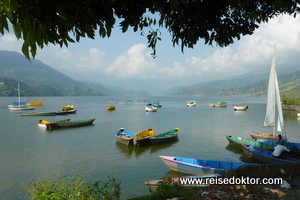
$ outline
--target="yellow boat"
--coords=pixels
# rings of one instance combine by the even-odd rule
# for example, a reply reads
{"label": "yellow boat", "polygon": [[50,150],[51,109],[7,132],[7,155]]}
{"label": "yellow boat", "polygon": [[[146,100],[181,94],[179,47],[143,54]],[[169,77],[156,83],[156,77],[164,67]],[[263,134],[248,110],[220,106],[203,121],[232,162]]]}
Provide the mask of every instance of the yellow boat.
{"label": "yellow boat", "polygon": [[29,106],[42,106],[43,105],[42,101],[31,101],[25,105]]}
{"label": "yellow boat", "polygon": [[156,133],[155,133],[154,129],[150,128],[148,129],[147,129],[137,134],[134,138],[136,142],[137,147],[138,146],[140,146],[144,145],[149,144],[151,143],[150,138],[151,137],[155,136]]}
{"label": "yellow boat", "polygon": [[112,105],[107,105],[107,110],[111,110],[109,111],[114,110],[115,110],[116,106]]}
{"label": "yellow boat", "polygon": [[70,105],[66,106],[64,107],[63,105],[62,110],[63,111],[75,110],[74,109],[74,105]]}

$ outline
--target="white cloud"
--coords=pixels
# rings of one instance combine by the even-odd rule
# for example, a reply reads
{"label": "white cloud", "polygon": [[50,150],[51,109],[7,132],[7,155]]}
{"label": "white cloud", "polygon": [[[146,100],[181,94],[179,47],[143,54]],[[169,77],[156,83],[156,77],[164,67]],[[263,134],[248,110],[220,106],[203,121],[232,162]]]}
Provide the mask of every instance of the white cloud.
{"label": "white cloud", "polygon": [[133,46],[128,50],[128,51],[120,55],[111,63],[109,67],[106,68],[106,73],[115,77],[132,78],[132,77],[139,78],[154,78],[156,75],[156,64],[154,63],[152,58],[146,50],[147,48],[145,44],[137,44]]}

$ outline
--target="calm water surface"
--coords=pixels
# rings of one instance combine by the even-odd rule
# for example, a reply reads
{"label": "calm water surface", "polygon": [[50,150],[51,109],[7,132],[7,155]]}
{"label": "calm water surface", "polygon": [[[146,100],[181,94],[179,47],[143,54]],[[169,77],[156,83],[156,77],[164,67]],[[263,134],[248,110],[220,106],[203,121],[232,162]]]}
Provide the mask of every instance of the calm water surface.
{"label": "calm water surface", "polygon": [[[265,112],[266,98],[195,97],[191,98],[183,97],[152,97],[130,98],[134,101],[134,105],[125,105],[117,104],[124,98],[109,97],[30,97],[25,101],[38,100],[43,100],[43,106],[36,108],[36,111],[59,111],[61,106],[74,105],[78,113],[66,116],[22,117],[15,111],[10,111],[6,106],[17,99],[1,97],[0,102],[0,147],[1,153],[0,174],[0,199],[27,199],[21,188],[21,183],[27,183],[29,179],[52,177],[57,172],[72,176],[76,173],[91,176],[86,178],[92,182],[102,179],[106,180],[108,175],[114,174],[121,182],[122,194],[120,199],[127,199],[134,196],[138,196],[149,193],[148,186],[144,185],[144,181],[159,179],[163,177],[183,175],[172,171],[160,160],[159,155],[190,157],[215,160],[253,162],[239,151],[229,146],[224,134],[236,135],[247,138],[253,130],[261,132],[271,131],[263,127],[263,121]],[[154,128],[157,134],[178,127],[180,128],[179,141],[162,145],[138,147],[127,147],[116,142],[115,133],[122,127],[136,133],[149,128]],[[37,126],[37,119],[44,119],[50,121],[62,120],[66,118],[77,120],[91,118],[96,118],[94,125],[90,126],[48,131]],[[300,125],[295,112],[284,112],[284,118],[287,131],[290,141],[300,142],[298,131]],[[146,99],[150,101],[157,100],[161,102],[162,106],[156,113],[145,113],[145,102],[139,102],[138,99]],[[223,108],[214,108],[206,105],[213,101],[227,101],[229,107]],[[249,109],[245,111],[233,111],[233,105],[248,105]],[[189,108],[185,105],[186,100],[197,100],[197,106]],[[116,105],[116,111],[106,111],[107,103]]]}

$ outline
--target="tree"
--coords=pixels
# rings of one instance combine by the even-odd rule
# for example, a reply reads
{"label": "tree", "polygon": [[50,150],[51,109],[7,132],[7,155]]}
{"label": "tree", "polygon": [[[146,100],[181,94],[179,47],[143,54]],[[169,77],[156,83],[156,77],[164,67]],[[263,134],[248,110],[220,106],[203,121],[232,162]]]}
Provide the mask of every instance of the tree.
{"label": "tree", "polygon": [[165,28],[171,34],[173,45],[180,45],[182,52],[185,47],[192,48],[200,39],[204,39],[206,45],[217,45],[223,47],[233,43],[235,38],[239,40],[242,35],[252,35],[262,22],[268,22],[268,20],[281,14],[296,14],[299,10],[297,0],[63,0],[53,0],[49,1],[43,0],[0,0],[0,33],[4,36],[5,30],[9,31],[9,23],[12,24],[16,37],[24,40],[22,51],[26,58],[35,57],[38,45],[41,48],[50,43],[67,47],[70,42],[79,42],[81,37],[86,37],[94,39],[97,31],[101,37],[110,37],[113,28],[115,28],[117,19],[122,21],[118,24],[124,34],[130,26],[135,32],[139,30],[143,36],[147,30],[148,47],[152,48],[154,58],[156,55],[156,44],[159,39],[161,41],[159,28]]}

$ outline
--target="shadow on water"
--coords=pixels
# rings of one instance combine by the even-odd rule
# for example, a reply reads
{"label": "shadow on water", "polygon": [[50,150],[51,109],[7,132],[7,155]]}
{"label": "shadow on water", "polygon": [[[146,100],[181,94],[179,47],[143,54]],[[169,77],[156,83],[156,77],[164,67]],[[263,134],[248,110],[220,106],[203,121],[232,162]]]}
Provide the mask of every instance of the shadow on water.
{"label": "shadow on water", "polygon": [[229,143],[227,147],[226,145],[226,149],[229,151],[233,152],[233,153],[241,155],[239,159],[241,162],[250,163],[264,163],[260,161],[252,158],[244,154],[243,150],[236,147],[230,144]]}

